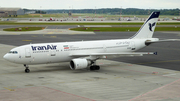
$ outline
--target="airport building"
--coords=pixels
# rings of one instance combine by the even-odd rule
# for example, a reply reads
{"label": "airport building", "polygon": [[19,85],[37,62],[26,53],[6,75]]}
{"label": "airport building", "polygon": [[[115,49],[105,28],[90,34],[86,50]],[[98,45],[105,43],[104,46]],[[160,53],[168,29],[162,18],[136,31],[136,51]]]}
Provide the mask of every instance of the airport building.
{"label": "airport building", "polygon": [[0,11],[0,17],[8,17],[8,13],[6,12],[4,12]]}
{"label": "airport building", "polygon": [[37,12],[35,11],[25,11],[25,14],[35,14]]}
{"label": "airport building", "polygon": [[25,14],[23,9],[19,8],[0,8],[0,12],[4,12],[8,14],[9,17],[13,16],[16,17],[19,15],[24,15]]}

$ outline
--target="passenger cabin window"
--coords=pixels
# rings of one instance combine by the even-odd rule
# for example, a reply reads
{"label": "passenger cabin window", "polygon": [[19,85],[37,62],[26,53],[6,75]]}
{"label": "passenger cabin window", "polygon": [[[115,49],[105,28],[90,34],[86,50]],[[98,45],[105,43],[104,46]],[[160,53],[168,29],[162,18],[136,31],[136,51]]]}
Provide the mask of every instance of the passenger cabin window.
{"label": "passenger cabin window", "polygon": [[16,51],[11,51],[8,53],[13,54],[18,54],[18,52]]}

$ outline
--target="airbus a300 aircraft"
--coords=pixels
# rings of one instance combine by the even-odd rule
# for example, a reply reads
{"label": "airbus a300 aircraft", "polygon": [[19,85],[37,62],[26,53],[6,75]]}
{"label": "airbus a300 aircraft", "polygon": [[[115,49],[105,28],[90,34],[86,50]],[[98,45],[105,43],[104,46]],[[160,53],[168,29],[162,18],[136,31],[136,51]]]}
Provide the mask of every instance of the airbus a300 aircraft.
{"label": "airbus a300 aircraft", "polygon": [[22,64],[26,67],[25,72],[28,73],[30,72],[28,65],[40,64],[53,63],[66,62],[70,62],[70,68],[73,70],[88,68],[90,68],[90,70],[98,70],[101,68],[97,65],[96,64],[96,60],[101,59],[105,59],[109,57],[118,56],[142,56],[145,54],[156,54],[158,53],[150,52],[133,52],[151,44],[152,43],[164,41],[175,41],[173,40],[160,40],[157,38],[152,38],[155,28],[160,12],[153,12],[145,22],[140,29],[135,35],[128,39],[105,40],[90,41],[68,42],[47,43],[35,44],[30,44],[17,47],[11,50],[10,51],[9,53],[5,54],[3,58],[11,62]]}

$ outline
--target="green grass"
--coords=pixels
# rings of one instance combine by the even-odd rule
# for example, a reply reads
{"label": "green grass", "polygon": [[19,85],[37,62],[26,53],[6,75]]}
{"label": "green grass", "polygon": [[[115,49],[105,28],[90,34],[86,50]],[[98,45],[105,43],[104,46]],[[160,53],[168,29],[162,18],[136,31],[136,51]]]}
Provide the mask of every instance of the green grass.
{"label": "green grass", "polygon": [[113,32],[120,31],[129,31],[127,30],[132,31],[136,31],[140,28],[136,27],[79,27],[77,28],[73,28],[70,30],[79,31],[99,31],[103,32],[108,31],[110,32],[115,31]]}
{"label": "green grass", "polygon": [[[106,32],[110,32],[125,31],[137,31],[141,28],[139,27],[79,27],[77,28],[73,28],[70,30],[79,31],[92,31],[97,32],[95,31]],[[180,28],[170,27],[156,27],[155,31],[180,31]]]}
{"label": "green grass", "polygon": [[180,22],[160,22],[162,23],[157,23],[157,25],[180,25]]}
{"label": "green grass", "polygon": [[[20,28],[13,28],[3,29],[3,31],[33,31],[40,30],[44,29],[44,27],[18,27]],[[21,28],[21,30],[19,29]]]}
{"label": "green grass", "polygon": [[156,27],[155,31],[180,31],[180,27],[174,28],[176,27]]}

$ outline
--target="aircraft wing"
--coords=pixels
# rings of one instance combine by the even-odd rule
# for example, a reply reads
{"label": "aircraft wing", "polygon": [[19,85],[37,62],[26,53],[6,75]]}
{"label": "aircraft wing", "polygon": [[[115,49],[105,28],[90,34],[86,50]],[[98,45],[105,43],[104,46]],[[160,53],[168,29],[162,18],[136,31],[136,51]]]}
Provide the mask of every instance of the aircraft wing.
{"label": "aircraft wing", "polygon": [[157,55],[157,52],[124,52],[120,53],[77,53],[71,54],[68,56],[75,57],[80,57],[95,56],[100,58],[115,57],[125,57],[138,56],[142,56],[148,54],[146,55],[151,55],[149,54],[153,55],[151,54]]}

